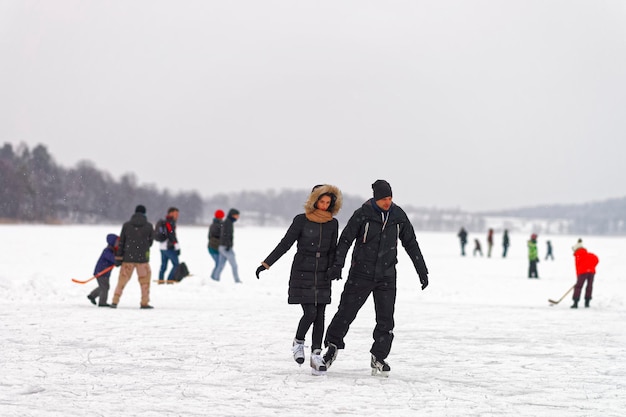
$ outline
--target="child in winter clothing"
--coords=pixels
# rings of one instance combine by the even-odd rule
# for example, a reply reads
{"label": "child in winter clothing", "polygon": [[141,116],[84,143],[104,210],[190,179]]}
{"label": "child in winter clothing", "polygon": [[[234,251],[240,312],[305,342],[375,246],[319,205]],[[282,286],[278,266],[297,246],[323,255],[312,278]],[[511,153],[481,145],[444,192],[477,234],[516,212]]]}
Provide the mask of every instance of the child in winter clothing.
{"label": "child in winter clothing", "polygon": [[575,262],[577,277],[577,281],[574,288],[573,300],[574,302],[571,308],[578,308],[578,302],[580,298],[583,286],[586,281],[585,300],[585,307],[588,308],[592,296],[593,284],[595,273],[595,268],[599,261],[596,255],[587,251],[582,244],[582,240],[580,240],[571,248],[574,252]]}
{"label": "child in winter clothing", "polygon": [[292,263],[288,294],[288,304],[301,304],[303,314],[298,325],[292,347],[295,362],[303,364],[305,359],[304,348],[305,336],[312,324],[313,327],[310,363],[313,375],[320,375],[327,371],[321,355],[321,351],[324,328],[324,318],[326,305],[331,303],[331,284],[327,271],[334,261],[338,235],[338,221],[332,217],[339,212],[342,204],[342,195],[337,187],[330,185],[319,185],[314,187],[304,207],[305,213],[297,215],[283,238],[277,246],[261,264],[255,272],[258,279],[261,272],[269,268],[297,242],[297,250]]}
{"label": "child in winter clothing", "polygon": [[[116,264],[115,255],[120,237],[114,234],[108,234],[106,240],[108,245],[103,251],[96,264],[94,272],[94,275],[97,275],[109,267]],[[95,306],[96,302],[96,298],[98,298],[98,307],[107,307],[111,306],[107,303],[108,293],[110,286],[109,282],[111,271],[108,271],[97,278],[98,286],[87,297]]]}

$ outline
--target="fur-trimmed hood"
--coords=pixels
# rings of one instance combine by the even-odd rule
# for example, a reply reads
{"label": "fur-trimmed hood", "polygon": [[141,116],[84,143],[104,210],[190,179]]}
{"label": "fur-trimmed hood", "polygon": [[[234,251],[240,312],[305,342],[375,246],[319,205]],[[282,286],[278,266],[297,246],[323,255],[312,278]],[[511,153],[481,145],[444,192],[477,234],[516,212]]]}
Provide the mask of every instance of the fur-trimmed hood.
{"label": "fur-trimmed hood", "polygon": [[333,194],[336,198],[335,204],[329,212],[334,216],[339,212],[342,206],[343,199],[342,198],[342,194],[338,187],[332,185],[324,184],[312,190],[312,191],[304,206],[305,213],[309,214],[315,212],[315,204],[321,195],[328,193]]}

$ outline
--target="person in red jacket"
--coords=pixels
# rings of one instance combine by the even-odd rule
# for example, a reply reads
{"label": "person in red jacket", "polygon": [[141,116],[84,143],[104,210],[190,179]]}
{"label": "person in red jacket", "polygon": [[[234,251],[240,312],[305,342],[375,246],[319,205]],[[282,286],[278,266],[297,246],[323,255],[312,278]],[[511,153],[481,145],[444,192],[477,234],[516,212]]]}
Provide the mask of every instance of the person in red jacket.
{"label": "person in red jacket", "polygon": [[578,308],[578,302],[579,302],[583,286],[586,281],[585,298],[585,307],[588,308],[592,296],[593,284],[595,273],[595,268],[599,261],[597,256],[594,254],[589,252],[583,247],[581,238],[572,248],[574,252],[575,262],[577,277],[577,281],[574,288],[573,301],[571,308]]}

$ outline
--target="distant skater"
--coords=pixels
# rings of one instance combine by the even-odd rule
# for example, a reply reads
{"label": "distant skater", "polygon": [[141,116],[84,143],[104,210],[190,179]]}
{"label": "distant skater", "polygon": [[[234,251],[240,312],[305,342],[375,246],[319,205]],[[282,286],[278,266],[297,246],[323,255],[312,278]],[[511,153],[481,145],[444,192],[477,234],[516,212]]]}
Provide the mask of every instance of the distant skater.
{"label": "distant skater", "polygon": [[491,257],[492,250],[493,244],[493,229],[490,228],[488,231],[487,242],[488,247],[487,248],[487,256],[490,257]]}
{"label": "distant skater", "polygon": [[475,244],[473,252],[473,256],[477,256],[476,255],[478,252],[482,258],[483,254],[481,246],[479,239],[475,239],[474,242]]}
{"label": "distant skater", "polygon": [[534,278],[539,279],[538,275],[537,264],[539,262],[537,246],[537,235],[533,233],[530,239],[527,244],[528,246],[528,257],[529,261],[528,278]]}
{"label": "distant skater", "polygon": [[459,237],[461,248],[461,255],[465,257],[465,247],[467,243],[467,234],[466,230],[462,227],[457,235]]}
{"label": "distant skater", "polygon": [[507,258],[506,257],[510,243],[508,232],[508,231],[506,228],[504,231],[502,244],[503,246],[503,253],[502,257],[505,258]]}
{"label": "distant skater", "polygon": [[547,251],[546,255],[545,260],[552,259],[550,260],[554,260],[553,251],[552,245],[550,240],[549,240],[545,243],[547,243]]}
{"label": "distant skater", "polygon": [[583,247],[581,238],[572,248],[574,253],[577,278],[577,281],[574,288],[573,301],[571,308],[578,308],[578,304],[582,292],[582,288],[586,282],[585,299],[585,308],[589,307],[592,298],[593,284],[596,270],[595,269],[599,261],[598,257],[594,254],[589,252]]}

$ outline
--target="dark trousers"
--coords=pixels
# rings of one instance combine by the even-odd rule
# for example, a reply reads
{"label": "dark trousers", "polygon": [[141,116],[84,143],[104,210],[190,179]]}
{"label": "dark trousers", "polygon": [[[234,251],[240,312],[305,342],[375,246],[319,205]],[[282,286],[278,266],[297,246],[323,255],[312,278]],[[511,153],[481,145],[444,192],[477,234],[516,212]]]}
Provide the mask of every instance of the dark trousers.
{"label": "dark trousers", "polygon": [[99,286],[90,293],[89,297],[93,299],[98,298],[99,305],[107,305],[108,294],[110,287],[110,274],[105,274],[105,275],[98,277],[97,280]]}
{"label": "dark trousers", "polygon": [[304,340],[309,329],[313,325],[311,350],[313,351],[321,348],[324,331],[325,317],[325,312],[326,304],[302,304],[303,314],[299,322],[296,334],[296,339],[300,340]]}
{"label": "dark trousers", "polygon": [[159,273],[159,280],[164,280],[165,273],[167,268],[168,260],[172,262],[172,268],[168,276],[167,280],[173,280],[176,269],[179,264],[179,260],[178,255],[174,249],[168,249],[166,250],[161,250],[161,265]]}
{"label": "dark trousers", "polygon": [[528,276],[529,278],[533,277],[538,278],[537,263],[537,261],[536,260],[533,260],[529,261],[529,267]]}
{"label": "dark trousers", "polygon": [[326,332],[325,344],[334,343],[340,350],[345,348],[344,338],[357,314],[372,292],[373,295],[376,319],[376,325],[373,332],[374,341],[370,351],[377,359],[382,360],[386,359],[391,349],[393,338],[394,316],[396,293],[396,283],[394,278],[384,281],[375,281],[349,277],[344,287],[337,313],[333,318]]}
{"label": "dark trousers", "polygon": [[585,300],[592,300],[593,283],[594,279],[594,273],[584,273],[586,274],[581,274],[577,276],[577,281],[574,288],[573,300],[579,301],[581,294],[583,285],[587,282],[585,293]]}

